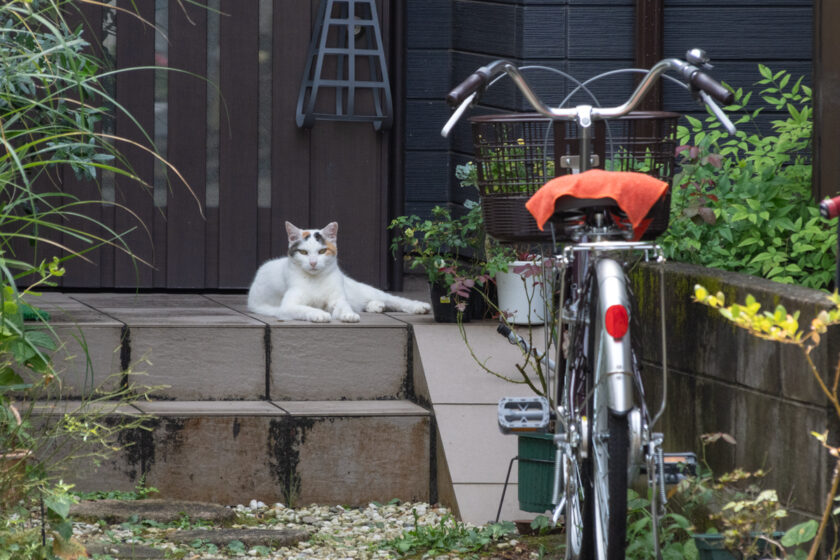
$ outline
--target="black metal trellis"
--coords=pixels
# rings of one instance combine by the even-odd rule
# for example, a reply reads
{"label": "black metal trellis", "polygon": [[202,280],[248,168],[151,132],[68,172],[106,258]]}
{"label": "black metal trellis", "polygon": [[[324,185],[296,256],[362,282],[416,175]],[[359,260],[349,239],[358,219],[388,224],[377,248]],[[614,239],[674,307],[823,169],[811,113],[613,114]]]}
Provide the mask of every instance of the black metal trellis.
{"label": "black metal trellis", "polygon": [[[371,122],[376,130],[389,129],[393,118],[393,106],[380,28],[374,0],[322,0],[309,48],[306,67],[297,103],[296,122],[299,127],[310,128],[319,120],[362,122]],[[333,90],[335,97],[334,111],[328,112],[317,106],[318,97],[326,90]],[[361,92],[369,92],[372,99],[372,111],[361,112],[359,98]],[[366,58],[369,76],[360,80],[360,61],[363,65]]]}

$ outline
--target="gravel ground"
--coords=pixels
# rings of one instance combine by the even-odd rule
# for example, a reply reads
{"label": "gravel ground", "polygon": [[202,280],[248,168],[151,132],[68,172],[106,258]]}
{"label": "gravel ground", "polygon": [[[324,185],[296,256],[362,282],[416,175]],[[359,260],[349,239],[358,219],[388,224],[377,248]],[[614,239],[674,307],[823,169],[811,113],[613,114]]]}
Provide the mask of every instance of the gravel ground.
{"label": "gravel ground", "polygon": [[[380,545],[418,526],[438,528],[443,524],[455,526],[448,509],[423,503],[372,504],[364,508],[347,508],[339,506],[309,506],[292,509],[281,504],[267,505],[253,500],[249,505],[236,505],[237,521],[228,528],[308,531],[309,537],[295,545],[278,548],[274,546],[241,542],[212,544],[216,530],[211,526],[154,523],[137,520],[114,525],[74,522],[74,538],[94,553],[92,558],[186,558],[191,560],[248,557],[291,560],[369,560],[400,558],[398,552]],[[480,557],[504,560],[528,560],[540,556],[518,540],[519,536],[515,533],[489,545]],[[427,557],[437,560],[475,558],[480,555],[467,553],[436,552],[431,555],[416,555],[411,558]],[[190,544],[178,544],[178,536],[186,529],[198,529],[207,532],[207,538],[194,539]],[[133,547],[133,556],[123,556]],[[140,550],[152,551],[142,557]],[[469,530],[472,526],[461,526]]]}

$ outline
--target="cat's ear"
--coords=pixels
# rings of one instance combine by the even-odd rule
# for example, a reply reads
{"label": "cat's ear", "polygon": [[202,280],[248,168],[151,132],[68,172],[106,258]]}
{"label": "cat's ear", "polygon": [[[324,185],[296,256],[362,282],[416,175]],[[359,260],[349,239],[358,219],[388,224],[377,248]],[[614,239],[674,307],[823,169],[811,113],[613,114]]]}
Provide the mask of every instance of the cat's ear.
{"label": "cat's ear", "polygon": [[291,223],[287,221],[285,223],[288,239],[290,245],[302,239],[302,230]]}
{"label": "cat's ear", "polygon": [[337,238],[338,226],[337,222],[332,222],[321,230],[321,234],[329,241],[336,244]]}

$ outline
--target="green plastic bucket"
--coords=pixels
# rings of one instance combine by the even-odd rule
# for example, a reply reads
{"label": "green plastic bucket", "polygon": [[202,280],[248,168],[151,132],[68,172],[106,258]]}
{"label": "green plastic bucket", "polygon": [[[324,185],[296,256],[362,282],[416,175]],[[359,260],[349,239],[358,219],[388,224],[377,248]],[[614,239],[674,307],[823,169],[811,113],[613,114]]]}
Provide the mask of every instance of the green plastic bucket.
{"label": "green plastic bucket", "polygon": [[553,440],[553,434],[534,434],[518,434],[518,494],[519,506],[522,511],[537,513],[542,513],[553,508],[552,497],[554,481],[554,468],[556,447]]}

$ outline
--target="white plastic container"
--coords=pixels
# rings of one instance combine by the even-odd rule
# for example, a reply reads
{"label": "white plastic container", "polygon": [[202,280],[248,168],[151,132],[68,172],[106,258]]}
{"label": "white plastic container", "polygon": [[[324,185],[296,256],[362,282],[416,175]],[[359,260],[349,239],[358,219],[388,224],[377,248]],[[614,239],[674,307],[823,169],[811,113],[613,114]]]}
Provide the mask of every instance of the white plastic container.
{"label": "white plastic container", "polygon": [[541,282],[541,275],[527,275],[514,272],[515,268],[535,264],[530,261],[516,261],[508,265],[508,273],[497,273],[496,280],[499,310],[508,314],[508,323],[520,325],[538,325],[545,323],[545,301],[544,288]]}

